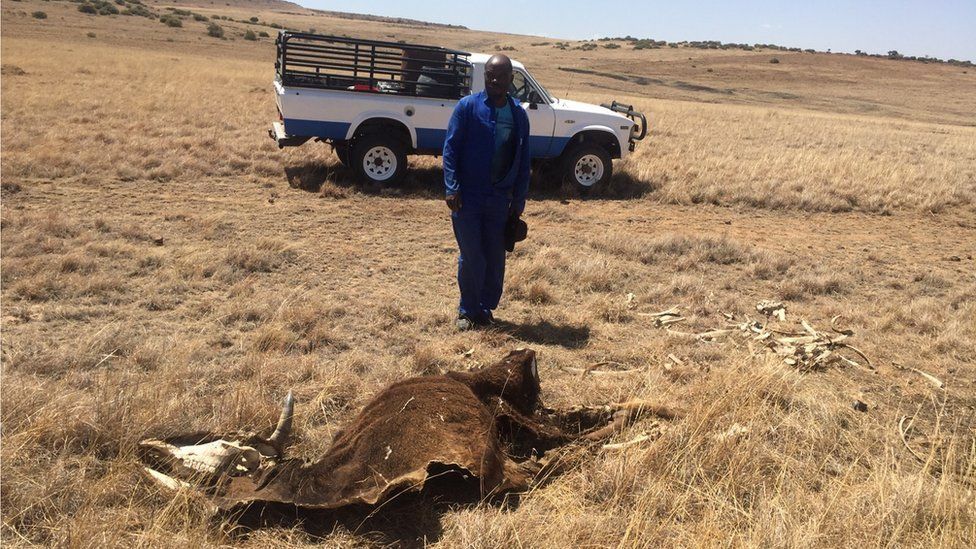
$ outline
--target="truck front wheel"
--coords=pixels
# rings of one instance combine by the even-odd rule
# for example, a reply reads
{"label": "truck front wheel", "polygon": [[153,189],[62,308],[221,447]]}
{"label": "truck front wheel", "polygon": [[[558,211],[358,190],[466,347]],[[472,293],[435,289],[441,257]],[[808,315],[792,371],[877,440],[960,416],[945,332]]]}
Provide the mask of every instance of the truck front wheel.
{"label": "truck front wheel", "polygon": [[587,190],[597,184],[602,184],[609,180],[612,175],[612,162],[609,152],[604,148],[598,145],[589,143],[580,143],[564,153],[561,164],[561,171],[564,180],[570,181]]}
{"label": "truck front wheel", "polygon": [[357,138],[352,145],[350,158],[351,166],[362,181],[387,185],[394,185],[400,182],[405,175],[407,168],[406,148],[403,143],[393,137],[370,133]]}

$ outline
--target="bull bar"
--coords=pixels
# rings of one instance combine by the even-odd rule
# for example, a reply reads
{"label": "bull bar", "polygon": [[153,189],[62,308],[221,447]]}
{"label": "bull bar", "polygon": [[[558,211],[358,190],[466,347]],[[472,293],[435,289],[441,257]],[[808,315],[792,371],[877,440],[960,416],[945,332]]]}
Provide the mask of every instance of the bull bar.
{"label": "bull bar", "polygon": [[647,133],[647,121],[645,115],[638,111],[634,110],[633,105],[625,105],[614,100],[610,103],[603,103],[601,106],[615,112],[623,114],[635,122],[635,127],[632,128],[629,140],[629,149],[632,153],[635,150],[636,142],[645,138]]}

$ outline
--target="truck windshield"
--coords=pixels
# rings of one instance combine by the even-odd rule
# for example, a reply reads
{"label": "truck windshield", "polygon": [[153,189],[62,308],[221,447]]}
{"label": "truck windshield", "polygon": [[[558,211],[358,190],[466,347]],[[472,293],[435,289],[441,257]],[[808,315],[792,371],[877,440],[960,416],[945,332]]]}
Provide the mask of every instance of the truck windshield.
{"label": "truck windshield", "polygon": [[530,96],[532,91],[536,91],[539,95],[544,103],[552,103],[553,100],[543,87],[536,82],[530,75],[518,69],[514,71],[512,86],[510,86],[509,93],[523,103],[529,102]]}
{"label": "truck windshield", "polygon": [[542,85],[535,80],[532,76],[526,73],[527,78],[532,84],[539,92],[542,97],[543,101],[550,104],[554,102],[555,100]]}

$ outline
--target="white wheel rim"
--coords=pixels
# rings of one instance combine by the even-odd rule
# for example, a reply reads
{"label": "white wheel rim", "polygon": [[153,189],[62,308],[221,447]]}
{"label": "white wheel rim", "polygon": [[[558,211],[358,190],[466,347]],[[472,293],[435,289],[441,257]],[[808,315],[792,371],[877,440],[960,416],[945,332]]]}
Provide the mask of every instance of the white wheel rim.
{"label": "white wheel rim", "polygon": [[383,181],[392,177],[397,169],[397,159],[395,154],[389,147],[383,146],[374,146],[365,153],[363,160],[363,168],[366,174],[372,179],[378,181]]}
{"label": "white wheel rim", "polygon": [[577,162],[574,169],[574,175],[577,182],[581,185],[586,187],[590,187],[602,178],[604,173],[604,166],[602,160],[596,155],[592,154],[588,154],[581,157]]}

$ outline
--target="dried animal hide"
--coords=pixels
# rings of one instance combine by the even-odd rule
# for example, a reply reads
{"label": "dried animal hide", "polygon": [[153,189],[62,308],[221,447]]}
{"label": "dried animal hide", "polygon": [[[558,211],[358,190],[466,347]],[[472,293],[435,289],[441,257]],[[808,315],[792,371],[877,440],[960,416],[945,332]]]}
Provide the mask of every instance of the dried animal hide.
{"label": "dried animal hide", "polygon": [[539,409],[540,386],[535,351],[516,349],[495,365],[474,371],[413,378],[393,384],[374,397],[347,427],[335,436],[332,446],[320,458],[310,462],[283,458],[283,448],[290,428],[293,404],[289,397],[274,435],[267,439],[250,433],[222,436],[200,434],[161,440],[148,440],[140,443],[140,457],[153,479],[170,488],[186,487],[201,491],[217,510],[240,509],[254,503],[283,503],[303,508],[336,509],[356,504],[375,505],[402,492],[419,491],[433,475],[456,474],[477,480],[482,496],[527,489],[545,463],[537,458],[548,450],[571,442],[597,440],[617,432],[640,413],[645,411],[667,417],[671,414],[665,408],[636,403],[595,408],[577,407],[565,413]]}

